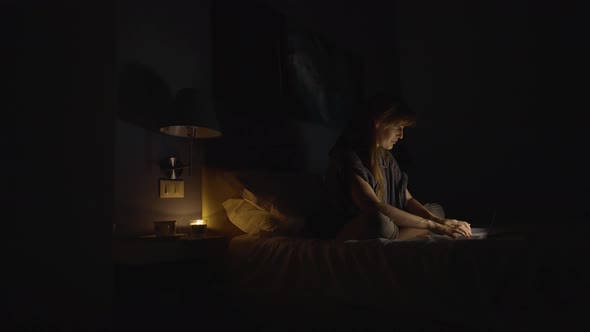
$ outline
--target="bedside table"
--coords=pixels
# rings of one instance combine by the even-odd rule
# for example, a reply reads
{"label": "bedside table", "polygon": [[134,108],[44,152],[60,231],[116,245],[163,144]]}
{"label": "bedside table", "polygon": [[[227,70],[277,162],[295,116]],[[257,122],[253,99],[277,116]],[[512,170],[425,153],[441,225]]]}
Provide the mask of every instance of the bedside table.
{"label": "bedside table", "polygon": [[215,315],[211,308],[217,299],[215,292],[216,282],[221,280],[225,251],[229,242],[226,237],[213,234],[208,234],[198,237],[187,236],[165,237],[144,236],[140,237],[113,238],[113,326],[115,331],[144,330],[169,330],[186,326],[187,322],[196,323],[200,319]]}
{"label": "bedside table", "polygon": [[116,238],[113,239],[113,260],[114,264],[137,265],[196,260],[214,260],[223,258],[228,242],[224,236],[212,234],[208,234],[198,237],[183,235],[172,237],[164,237],[148,236]]}

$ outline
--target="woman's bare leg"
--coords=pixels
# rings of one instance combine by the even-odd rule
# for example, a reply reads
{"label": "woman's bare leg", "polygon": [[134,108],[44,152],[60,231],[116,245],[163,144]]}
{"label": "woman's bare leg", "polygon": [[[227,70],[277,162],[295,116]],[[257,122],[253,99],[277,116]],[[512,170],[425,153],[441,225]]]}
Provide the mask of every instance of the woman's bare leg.
{"label": "woman's bare leg", "polygon": [[397,238],[395,239],[402,240],[421,240],[426,238],[426,236],[430,234],[430,231],[426,229],[414,228],[404,227],[400,227],[399,230],[399,234]]}
{"label": "woman's bare leg", "polygon": [[[403,227],[399,227],[399,234],[397,239],[404,240],[421,240],[427,238],[425,237],[432,233],[429,230],[423,229]],[[427,203],[423,205],[432,213],[437,216],[441,218],[445,218],[445,213],[441,205],[437,203]]]}
{"label": "woman's bare leg", "polygon": [[353,219],[341,229],[337,235],[337,239],[346,240],[354,239],[358,240],[363,239],[379,238],[396,239],[399,231],[397,226],[386,216],[380,213],[376,213],[372,214],[362,214]]}

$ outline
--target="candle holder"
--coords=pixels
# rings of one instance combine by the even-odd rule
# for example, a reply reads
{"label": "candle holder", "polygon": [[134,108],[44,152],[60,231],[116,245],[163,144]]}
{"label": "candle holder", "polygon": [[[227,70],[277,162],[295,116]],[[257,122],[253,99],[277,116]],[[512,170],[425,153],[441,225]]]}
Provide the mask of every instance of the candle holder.
{"label": "candle holder", "polygon": [[206,234],[207,230],[207,224],[205,220],[197,219],[199,220],[190,220],[190,232],[191,236],[200,237],[198,236],[203,236]]}

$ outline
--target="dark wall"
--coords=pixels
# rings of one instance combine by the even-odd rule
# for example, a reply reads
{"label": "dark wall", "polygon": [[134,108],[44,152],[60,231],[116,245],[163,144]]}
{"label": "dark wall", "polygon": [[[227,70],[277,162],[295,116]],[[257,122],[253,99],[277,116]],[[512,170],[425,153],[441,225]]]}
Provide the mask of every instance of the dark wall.
{"label": "dark wall", "polygon": [[153,220],[176,220],[179,233],[187,233],[190,219],[201,218],[201,155],[203,148],[201,140],[193,143],[193,167],[191,172],[186,168],[181,175],[185,186],[185,198],[159,199],[159,179],[167,176],[160,168],[161,160],[174,156],[187,166],[190,162],[190,143],[188,139],[167,135],[159,132],[159,121],[166,118],[171,110],[172,99],[178,90],[185,88],[195,88],[206,99],[211,91],[211,39],[210,2],[185,0],[165,1],[150,1],[126,0],[117,3],[118,51],[117,59],[118,79],[117,113],[118,117],[115,151],[115,206],[113,222],[116,226],[117,234],[149,234],[153,232]]}
{"label": "dark wall", "polygon": [[3,106],[4,114],[12,114],[12,119],[3,122],[4,129],[2,138],[4,174],[14,180],[8,195],[3,196],[3,206],[10,217],[6,223],[14,226],[12,234],[4,233],[6,248],[3,270],[7,286],[3,296],[2,330],[108,331],[111,327],[111,249],[110,244],[112,212],[116,78],[116,35],[114,2],[108,1],[87,3],[83,6],[73,1],[50,2],[21,1],[12,5],[4,2],[0,8],[3,38],[2,51],[10,60],[3,62],[3,73],[9,73],[11,96]]}
{"label": "dark wall", "polygon": [[582,42],[587,31],[580,9],[573,4],[555,6],[542,3],[522,1],[504,1],[482,4],[465,1],[438,2],[434,1],[398,1],[398,34],[402,88],[410,103],[419,113],[420,119],[417,127],[407,132],[406,146],[411,153],[410,181],[417,196],[442,202],[451,216],[472,220],[484,226],[488,224],[495,208],[499,222],[564,223],[587,218],[589,212],[583,207],[589,182],[586,173],[587,162],[583,161],[581,151],[586,151],[582,116],[589,107],[584,95],[587,48]]}

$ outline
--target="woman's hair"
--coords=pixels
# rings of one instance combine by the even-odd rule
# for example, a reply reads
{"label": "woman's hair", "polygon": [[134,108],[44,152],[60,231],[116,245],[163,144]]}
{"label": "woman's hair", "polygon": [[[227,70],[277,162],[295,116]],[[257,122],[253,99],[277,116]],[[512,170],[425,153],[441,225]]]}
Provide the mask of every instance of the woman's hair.
{"label": "woman's hair", "polygon": [[376,181],[377,185],[376,195],[381,199],[383,198],[383,170],[380,161],[385,153],[389,153],[387,150],[376,144],[376,131],[375,124],[379,123],[380,127],[387,127],[396,125],[407,126],[413,126],[416,122],[416,116],[407,106],[403,101],[384,95],[377,95],[370,101],[369,110],[371,115],[369,117],[370,135],[371,139],[369,145],[369,161],[372,173]]}
{"label": "woman's hair", "polygon": [[380,127],[386,127],[400,125],[405,127],[415,125],[417,118],[415,113],[408,107],[404,101],[389,94],[380,93],[367,100],[364,105],[353,117],[350,126],[345,130],[346,142],[359,150],[359,156],[365,165],[369,166],[377,184],[376,194],[381,200],[383,197],[383,175],[382,166],[380,161],[389,151],[377,145],[376,128],[378,122]]}

